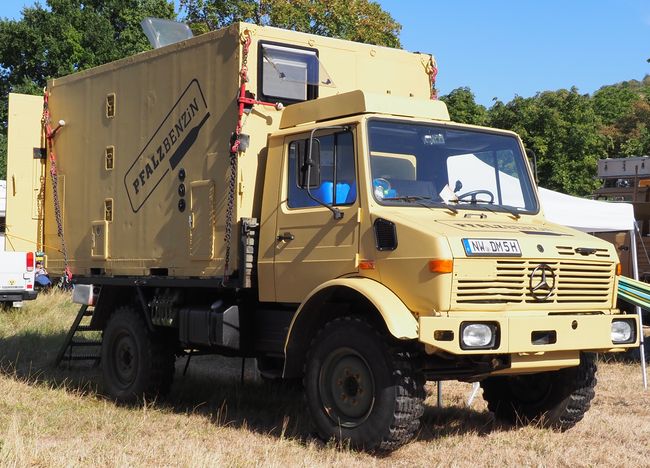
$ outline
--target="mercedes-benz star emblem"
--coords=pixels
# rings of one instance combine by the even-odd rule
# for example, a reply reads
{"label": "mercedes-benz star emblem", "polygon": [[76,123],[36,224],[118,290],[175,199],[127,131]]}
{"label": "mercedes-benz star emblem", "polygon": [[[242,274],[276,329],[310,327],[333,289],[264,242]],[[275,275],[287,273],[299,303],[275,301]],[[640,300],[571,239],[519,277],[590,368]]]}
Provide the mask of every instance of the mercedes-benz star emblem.
{"label": "mercedes-benz star emblem", "polygon": [[537,301],[542,301],[548,299],[555,290],[556,276],[552,268],[546,264],[540,264],[534,269],[530,275],[529,288],[532,295]]}

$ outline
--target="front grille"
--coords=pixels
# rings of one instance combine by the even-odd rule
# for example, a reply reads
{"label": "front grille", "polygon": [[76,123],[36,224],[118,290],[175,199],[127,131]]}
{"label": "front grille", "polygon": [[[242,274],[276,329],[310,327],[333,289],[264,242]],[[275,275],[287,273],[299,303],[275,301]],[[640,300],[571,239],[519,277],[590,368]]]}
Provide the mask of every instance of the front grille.
{"label": "front grille", "polygon": [[[495,260],[496,275],[472,277],[471,273],[455,277],[452,290],[452,301],[458,304],[572,304],[570,303],[607,307],[612,293],[614,281],[614,265],[610,263],[570,261],[542,261],[553,270],[556,276],[555,289],[549,297],[541,300],[534,297],[530,290],[530,276],[541,261],[509,260]],[[471,272],[471,264],[464,267]]]}
{"label": "front grille", "polygon": [[[558,245],[556,247],[558,254],[565,256],[577,256],[581,255],[574,247],[568,246],[564,246]],[[606,249],[594,249],[593,255],[597,256],[595,257],[609,258],[609,251]]]}

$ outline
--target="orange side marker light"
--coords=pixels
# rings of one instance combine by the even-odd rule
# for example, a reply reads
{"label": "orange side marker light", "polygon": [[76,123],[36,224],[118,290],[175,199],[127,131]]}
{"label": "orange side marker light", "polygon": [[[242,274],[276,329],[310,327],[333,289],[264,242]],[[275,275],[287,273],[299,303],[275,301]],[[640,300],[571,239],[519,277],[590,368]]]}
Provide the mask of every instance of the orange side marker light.
{"label": "orange side marker light", "polygon": [[440,259],[438,260],[433,260],[429,261],[428,266],[429,264],[429,270],[434,273],[451,273],[453,270],[453,260],[449,259]]}

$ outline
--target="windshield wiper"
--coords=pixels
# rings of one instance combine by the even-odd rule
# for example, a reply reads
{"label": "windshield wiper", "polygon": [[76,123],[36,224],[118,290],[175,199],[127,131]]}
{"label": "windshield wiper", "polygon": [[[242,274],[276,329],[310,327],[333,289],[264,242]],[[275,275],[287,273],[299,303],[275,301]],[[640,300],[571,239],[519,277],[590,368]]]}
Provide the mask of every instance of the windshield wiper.
{"label": "windshield wiper", "polygon": [[[447,208],[455,214],[457,214],[458,210],[444,202],[439,202],[433,201],[431,197],[426,196],[408,195],[403,195],[405,196],[387,197],[383,198],[383,201],[405,201],[411,203],[415,203],[421,206],[425,207],[430,208],[434,206]],[[423,201],[427,201],[431,203],[422,203]]]}
{"label": "windshield wiper", "polygon": [[493,205],[492,208],[496,208],[495,209],[504,211],[512,215],[515,219],[519,219],[521,216],[517,211],[515,208],[505,205]]}
{"label": "windshield wiper", "polygon": [[506,205],[495,205],[493,202],[485,200],[462,200],[458,199],[449,201],[454,203],[459,204],[463,203],[473,205],[489,205],[484,208],[491,212],[495,212],[499,211],[506,212],[512,215],[515,219],[519,219],[521,216],[515,209]]}
{"label": "windshield wiper", "polygon": [[393,201],[395,200],[411,202],[415,202],[423,200],[431,200],[431,197],[420,196],[412,195],[402,195],[404,196],[389,197],[385,197],[381,200],[388,201]]}

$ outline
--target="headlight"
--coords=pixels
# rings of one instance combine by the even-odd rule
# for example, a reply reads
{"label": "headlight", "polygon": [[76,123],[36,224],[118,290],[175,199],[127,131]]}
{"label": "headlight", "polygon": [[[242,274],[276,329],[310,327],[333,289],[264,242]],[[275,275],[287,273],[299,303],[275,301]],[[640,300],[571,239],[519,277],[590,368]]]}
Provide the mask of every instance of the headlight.
{"label": "headlight", "polygon": [[496,325],[492,323],[477,323],[463,322],[461,325],[461,349],[489,349],[495,347],[496,339]]}
{"label": "headlight", "polygon": [[611,339],[614,344],[618,344],[629,343],[634,342],[636,338],[634,331],[634,322],[630,320],[613,320],[611,326]]}

